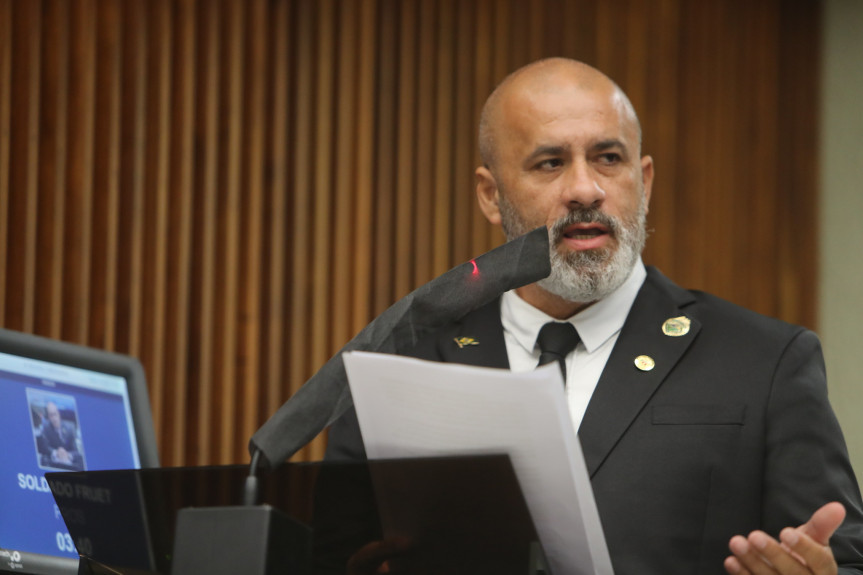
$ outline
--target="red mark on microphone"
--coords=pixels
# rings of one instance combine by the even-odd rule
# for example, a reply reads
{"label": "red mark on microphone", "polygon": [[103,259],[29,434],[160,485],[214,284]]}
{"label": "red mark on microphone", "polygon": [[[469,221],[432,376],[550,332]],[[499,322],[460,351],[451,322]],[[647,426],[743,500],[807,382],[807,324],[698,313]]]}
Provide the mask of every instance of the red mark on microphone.
{"label": "red mark on microphone", "polygon": [[471,259],[470,262],[473,266],[473,270],[472,275],[474,276],[478,276],[480,272],[479,271],[478,267],[475,260]]}

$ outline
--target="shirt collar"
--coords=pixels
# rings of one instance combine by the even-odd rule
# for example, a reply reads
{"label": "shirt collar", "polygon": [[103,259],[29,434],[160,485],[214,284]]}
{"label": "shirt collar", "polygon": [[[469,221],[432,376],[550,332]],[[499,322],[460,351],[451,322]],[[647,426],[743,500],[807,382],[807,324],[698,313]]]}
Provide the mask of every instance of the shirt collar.
{"label": "shirt collar", "polygon": [[[566,320],[574,325],[587,352],[592,353],[622,328],[631,307],[646,277],[646,270],[640,257],[625,282],[610,295],[577,313]],[[544,324],[551,321],[559,321],[526,302],[513,290],[503,293],[501,300],[501,318],[504,329],[511,334],[521,347],[529,354],[533,354],[537,335]]]}

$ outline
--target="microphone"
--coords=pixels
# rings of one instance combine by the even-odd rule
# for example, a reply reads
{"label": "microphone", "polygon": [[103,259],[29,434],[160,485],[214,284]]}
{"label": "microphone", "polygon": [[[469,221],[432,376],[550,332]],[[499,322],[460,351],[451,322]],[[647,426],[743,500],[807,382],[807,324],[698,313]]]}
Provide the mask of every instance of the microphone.
{"label": "microphone", "polygon": [[249,448],[256,466],[258,462],[272,468],[279,465],[305,445],[349,408],[352,402],[342,357],[342,352],[356,350],[398,354],[412,348],[420,338],[486,304],[505,292],[543,279],[550,274],[548,229],[543,226],[456,267],[418,288],[391,306],[369,324],[314,374],[251,438]]}

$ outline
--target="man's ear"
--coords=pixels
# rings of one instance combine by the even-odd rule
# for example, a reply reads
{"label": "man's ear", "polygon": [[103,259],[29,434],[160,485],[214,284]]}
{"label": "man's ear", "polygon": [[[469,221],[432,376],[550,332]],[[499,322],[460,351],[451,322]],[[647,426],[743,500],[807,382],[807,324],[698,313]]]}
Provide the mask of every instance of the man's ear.
{"label": "man's ear", "polygon": [[481,210],[489,222],[494,225],[501,225],[501,220],[499,202],[499,192],[496,180],[490,170],[484,166],[480,166],[475,171],[477,199]]}
{"label": "man's ear", "polygon": [[648,155],[641,158],[641,165],[643,188],[645,207],[645,213],[649,212],[649,206],[652,190],[652,185],[654,177],[654,165],[652,157]]}

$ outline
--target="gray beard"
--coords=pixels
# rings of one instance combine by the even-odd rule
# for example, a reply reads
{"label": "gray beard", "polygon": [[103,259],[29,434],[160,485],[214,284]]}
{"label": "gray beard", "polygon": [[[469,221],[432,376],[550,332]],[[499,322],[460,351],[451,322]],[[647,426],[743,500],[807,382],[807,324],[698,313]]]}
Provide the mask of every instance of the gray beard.
{"label": "gray beard", "polygon": [[[590,303],[605,298],[619,288],[628,278],[644,247],[646,240],[646,210],[643,198],[632,217],[622,220],[608,215],[595,208],[573,210],[557,221],[549,230],[551,274],[537,283],[543,289],[565,300],[576,303]],[[578,252],[560,252],[559,247],[565,229],[573,223],[597,222],[606,226],[617,241],[616,247]],[[509,241],[532,230],[512,206],[501,194],[500,207],[503,229]]]}

